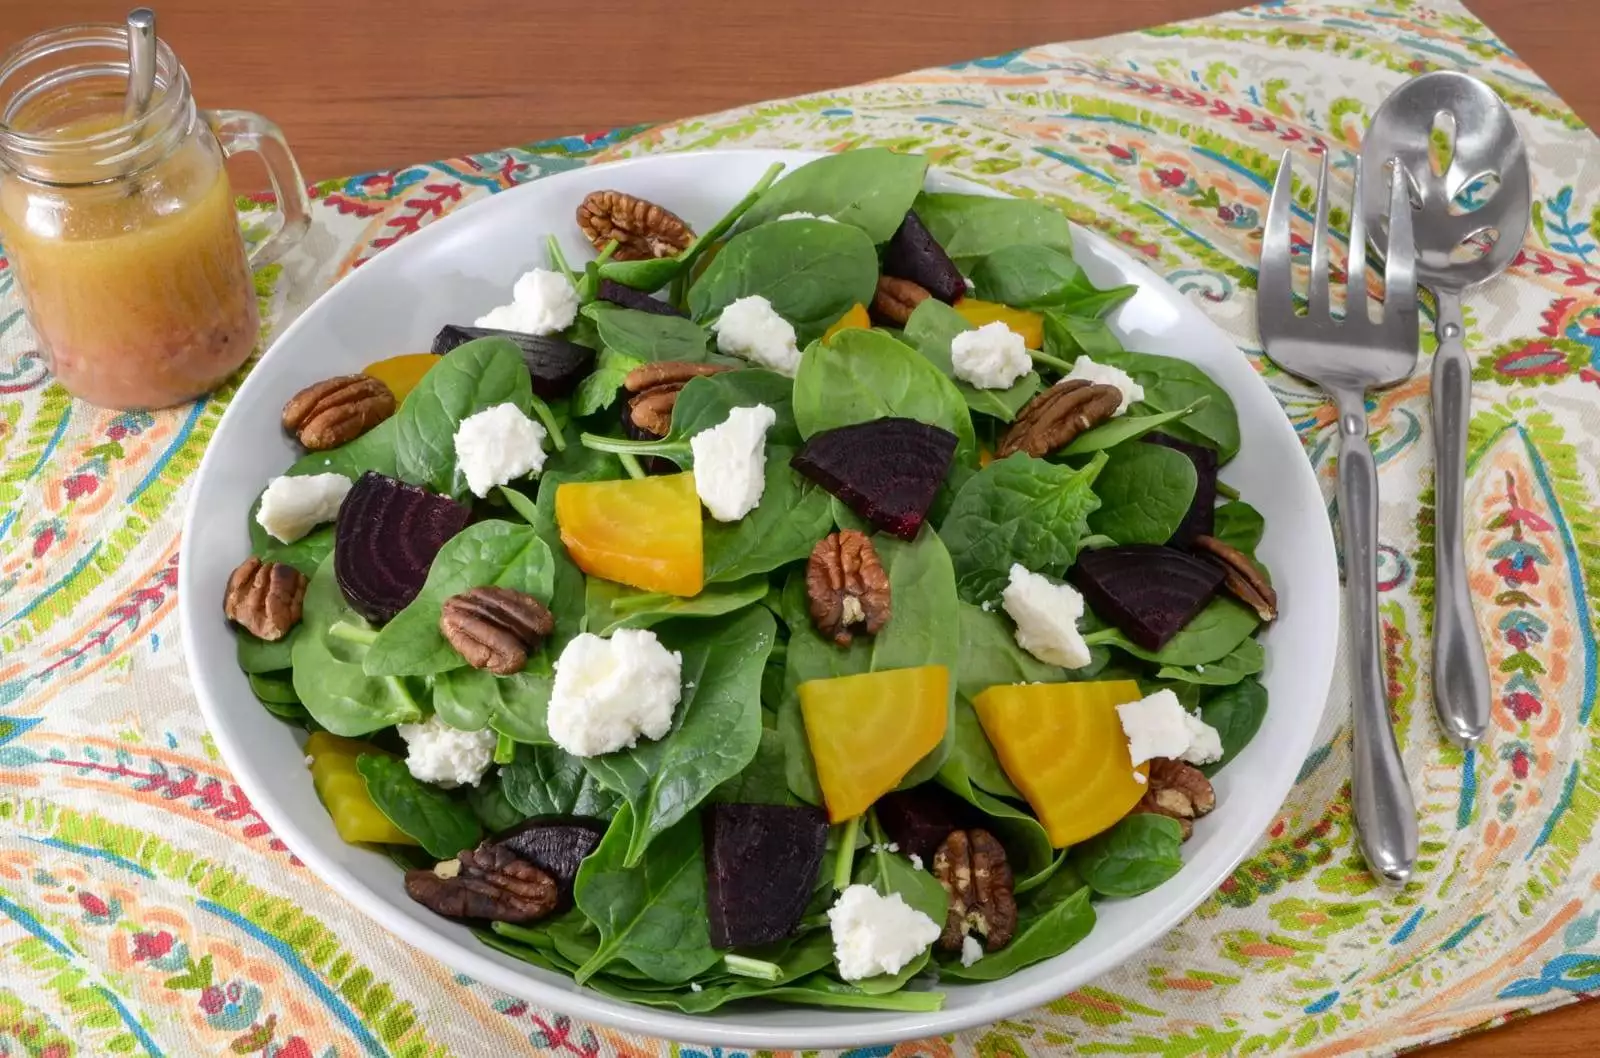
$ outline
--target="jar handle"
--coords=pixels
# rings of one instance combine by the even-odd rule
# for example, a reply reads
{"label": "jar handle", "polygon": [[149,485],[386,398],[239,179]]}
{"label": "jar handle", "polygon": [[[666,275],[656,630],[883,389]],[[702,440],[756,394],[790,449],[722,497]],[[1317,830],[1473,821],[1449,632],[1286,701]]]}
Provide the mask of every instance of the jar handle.
{"label": "jar handle", "polygon": [[272,263],[299,241],[308,229],[310,221],[310,202],[300,170],[280,129],[273,122],[255,113],[237,110],[211,110],[203,114],[227,156],[248,152],[258,153],[263,160],[282,218],[279,228],[249,252],[248,261],[252,268]]}

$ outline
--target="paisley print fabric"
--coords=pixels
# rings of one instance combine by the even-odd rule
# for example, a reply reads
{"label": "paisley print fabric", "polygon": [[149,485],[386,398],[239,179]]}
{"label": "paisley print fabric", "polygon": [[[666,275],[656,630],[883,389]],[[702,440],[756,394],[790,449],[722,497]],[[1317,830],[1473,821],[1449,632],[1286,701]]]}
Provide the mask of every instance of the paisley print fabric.
{"label": "paisley print fabric", "polygon": [[[1600,991],[1600,746],[1594,589],[1600,565],[1600,147],[1538,77],[1454,0],[1365,2],[1279,3],[1095,42],[1046,45],[873,83],[649,128],[551,142],[316,185],[314,230],[291,257],[257,275],[266,341],[337,277],[455,208],[547,173],[623,156],[712,147],[888,145],[931,153],[940,165],[1015,194],[1044,199],[1138,254],[1228,329],[1280,399],[1330,494],[1335,421],[1326,403],[1261,359],[1252,305],[1262,217],[1279,154],[1329,152],[1344,193],[1365,123],[1383,96],[1410,75],[1441,66],[1472,71],[1502,93],[1530,145],[1536,202],[1532,231],[1511,272],[1469,299],[1468,346],[1477,351],[1468,518],[1478,614],[1495,674],[1494,732],[1483,748],[1465,753],[1442,743],[1431,717],[1429,674],[1433,524],[1426,371],[1370,403],[1382,478],[1382,610],[1393,712],[1423,814],[1423,862],[1416,881],[1399,895],[1374,888],[1351,841],[1348,690],[1341,679],[1299,783],[1251,858],[1175,933],[1113,974],[1025,1016],[957,1036],[855,1054],[1378,1055],[1447,1037]],[[465,979],[389,937],[319,883],[268,830],[218,757],[192,699],[176,629],[177,535],[188,482],[234,387],[187,407],[153,414],[103,412],[68,400],[34,352],[11,275],[0,269],[0,1057],[239,1054],[272,1057],[719,1054],[726,1052],[628,1036],[531,1007]],[[269,202],[246,201],[247,235],[266,223]]]}

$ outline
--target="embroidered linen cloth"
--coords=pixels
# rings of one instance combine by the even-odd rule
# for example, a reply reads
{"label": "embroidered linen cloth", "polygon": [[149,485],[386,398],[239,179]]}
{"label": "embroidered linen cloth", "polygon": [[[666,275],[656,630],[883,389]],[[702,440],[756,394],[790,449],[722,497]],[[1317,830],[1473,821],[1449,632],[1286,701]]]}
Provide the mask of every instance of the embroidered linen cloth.
{"label": "embroidered linen cloth", "polygon": [[[1367,2],[1280,3],[1098,41],[1052,45],[656,127],[567,139],[316,185],[313,230],[291,257],[257,275],[267,340],[340,275],[451,210],[538,176],[612,158],[694,148],[899,146],[996,188],[1045,199],[1138,255],[1226,327],[1281,400],[1331,498],[1335,423],[1330,407],[1261,358],[1252,302],[1262,217],[1280,152],[1330,151],[1343,199],[1364,126],[1381,99],[1407,77],[1437,67],[1471,70],[1502,93],[1529,144],[1536,204],[1529,240],[1508,275],[1468,299],[1467,338],[1476,359],[1468,500],[1474,592],[1495,678],[1492,733],[1483,749],[1465,753],[1442,742],[1431,715],[1429,675],[1433,515],[1426,369],[1370,404],[1382,481],[1382,618],[1393,712],[1422,813],[1422,863],[1414,884],[1396,896],[1374,888],[1354,847],[1349,797],[1349,693],[1341,669],[1315,751],[1256,853],[1176,932],[1114,973],[1025,1016],[951,1037],[857,1054],[1376,1055],[1478,1028],[1599,990],[1600,734],[1592,725],[1598,660],[1591,592],[1600,576],[1600,146],[1550,89],[1455,0]],[[245,1054],[276,1058],[370,1055],[701,1055],[710,1051],[588,1026],[469,981],[386,934],[314,878],[267,829],[218,756],[196,710],[175,623],[178,536],[189,481],[234,387],[187,407],[155,414],[103,412],[72,401],[48,377],[23,320],[13,276],[0,269],[0,1056]]]}

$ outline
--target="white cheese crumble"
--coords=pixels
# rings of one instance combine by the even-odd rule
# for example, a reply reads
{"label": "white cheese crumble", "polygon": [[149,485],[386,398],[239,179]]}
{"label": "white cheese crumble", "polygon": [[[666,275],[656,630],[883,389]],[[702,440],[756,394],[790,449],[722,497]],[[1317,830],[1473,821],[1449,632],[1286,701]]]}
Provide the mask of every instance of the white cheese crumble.
{"label": "white cheese crumble", "polygon": [[667,650],[650,630],[628,629],[616,631],[608,640],[589,633],[580,634],[565,647],[555,665],[555,676],[547,716],[549,733],[557,745],[576,756],[589,757],[635,746],[641,736],[654,740],[668,734],[681,693],[682,654]]}
{"label": "white cheese crumble", "polygon": [[942,927],[926,915],[908,905],[897,892],[883,897],[871,886],[856,884],[845,889],[828,912],[836,962],[842,979],[849,981],[898,972],[931,945],[941,935]]}
{"label": "white cheese crumble", "polygon": [[974,330],[963,331],[955,336],[951,345],[952,370],[956,377],[979,389],[1007,389],[1014,385],[1032,369],[1032,361],[1026,350],[1023,338],[1003,323],[997,321],[985,324]]}
{"label": "white cheese crumble", "polygon": [[1132,762],[1135,766],[1156,758],[1180,759],[1195,765],[1211,763],[1221,759],[1223,752],[1218,732],[1184,709],[1172,690],[1161,690],[1135,702],[1118,705],[1117,710],[1124,733],[1128,739]]}
{"label": "white cheese crumble", "polygon": [[981,942],[969,933],[963,939],[960,960],[962,966],[969,968],[979,961],[984,954]]}
{"label": "white cheese crumble", "polygon": [[924,863],[921,857],[912,852],[909,856],[909,860],[913,868],[920,871],[924,869]]}
{"label": "white cheese crumble", "polygon": [[1008,586],[1002,592],[1002,606],[1016,624],[1015,638],[1018,645],[1041,661],[1071,669],[1084,667],[1091,662],[1090,649],[1076,626],[1084,611],[1084,602],[1081,595],[1069,585],[1057,583],[1018,564],[1012,564]]}
{"label": "white cheese crumble", "polygon": [[1148,780],[1146,775],[1137,771],[1132,773],[1133,780],[1140,785],[1144,785],[1148,783]]}
{"label": "white cheese crumble", "polygon": [[1122,401],[1114,415],[1122,415],[1131,404],[1143,400],[1145,395],[1143,387],[1125,372],[1111,365],[1099,364],[1086,355],[1080,355],[1062,382],[1081,379],[1093,383],[1113,386],[1122,393]]}
{"label": "white cheese crumble", "polygon": [[263,492],[256,520],[268,534],[283,543],[292,543],[302,538],[319,524],[334,520],[345,497],[352,485],[351,480],[339,474],[325,473],[315,475],[281,476],[274,478]]}
{"label": "white cheese crumble", "polygon": [[490,767],[497,738],[492,730],[462,731],[447,725],[436,714],[423,723],[397,725],[397,731],[408,747],[406,764],[413,778],[448,789],[464,785],[476,786]]}
{"label": "white cheese crumble", "polygon": [[536,268],[524,274],[513,285],[511,303],[493,309],[475,321],[476,326],[506,330],[535,335],[550,335],[566,329],[573,323],[579,308],[579,298],[573,284],[560,272]]}
{"label": "white cheese crumble", "polygon": [[547,432],[543,425],[527,416],[514,404],[506,402],[473,414],[460,423],[453,440],[457,463],[471,491],[480,498],[485,497],[490,489],[542,469],[547,457],[543,447]]}
{"label": "white cheese crumble", "polygon": [[308,754],[304,757],[304,762],[307,768],[313,768],[315,765],[315,757]]}
{"label": "white cheese crumble", "polygon": [[796,211],[777,216],[776,221],[801,220],[815,220],[827,223],[840,223],[837,219],[828,215],[820,215],[803,211]]}
{"label": "white cheese crumble", "polygon": [[697,982],[691,981],[689,985],[690,990],[694,993],[699,993],[703,991],[703,986]]}
{"label": "white cheese crumble", "polygon": [[711,325],[717,336],[717,349],[724,354],[742,358],[791,378],[796,374],[800,358],[794,327],[775,311],[768,299],[759,295],[751,295],[734,301],[724,308],[718,320]]}
{"label": "white cheese crumble", "polygon": [[776,421],[775,410],[765,405],[732,408],[723,422],[693,436],[690,442],[694,459],[696,492],[715,520],[735,523],[756,508],[763,494],[765,483],[765,434]]}

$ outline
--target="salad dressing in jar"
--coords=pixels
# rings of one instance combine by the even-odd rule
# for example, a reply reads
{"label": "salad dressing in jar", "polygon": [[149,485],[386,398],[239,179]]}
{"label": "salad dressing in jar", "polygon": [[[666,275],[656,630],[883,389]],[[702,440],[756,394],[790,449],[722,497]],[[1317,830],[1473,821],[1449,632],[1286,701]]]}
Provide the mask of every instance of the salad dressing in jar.
{"label": "salad dressing in jar", "polygon": [[[277,256],[305,231],[309,210],[300,176],[281,134],[265,119],[243,112],[201,112],[194,106],[186,75],[169,48],[157,44],[153,95],[142,115],[125,115],[127,29],[97,25],[60,28],[29,38],[0,60],[0,244],[18,277],[29,322],[50,368],[69,393],[99,406],[120,409],[160,408],[195,398],[216,387],[243,364],[256,344],[260,323],[251,268]],[[247,254],[240,232],[224,158],[237,149],[262,153],[285,219],[276,233]]]}

